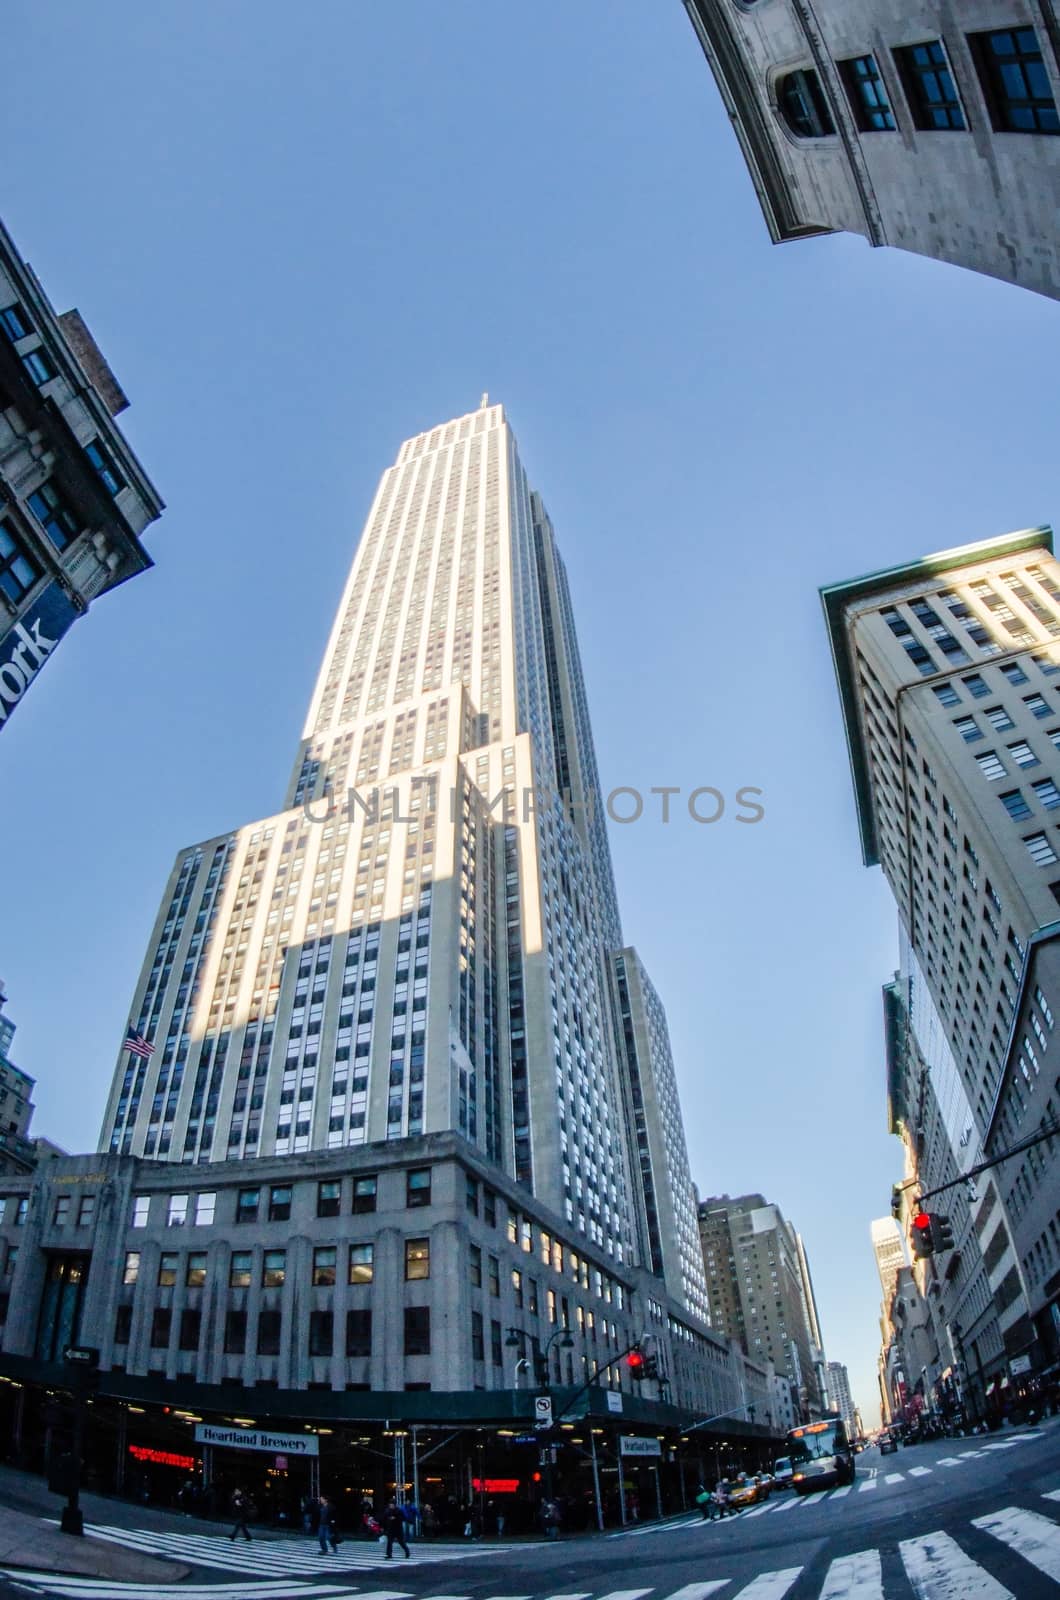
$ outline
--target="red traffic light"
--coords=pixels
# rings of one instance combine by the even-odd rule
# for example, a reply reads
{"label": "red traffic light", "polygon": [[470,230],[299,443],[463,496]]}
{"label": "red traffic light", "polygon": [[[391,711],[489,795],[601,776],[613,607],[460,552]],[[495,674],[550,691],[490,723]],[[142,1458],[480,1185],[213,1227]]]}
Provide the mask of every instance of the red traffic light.
{"label": "red traffic light", "polygon": [[640,1350],[634,1349],[629,1352],[627,1356],[627,1364],[632,1371],[636,1372],[641,1370],[644,1365],[644,1355]]}
{"label": "red traffic light", "polygon": [[920,1230],[929,1231],[931,1227],[932,1219],[930,1214],[923,1212],[919,1212],[912,1220],[912,1226]]}

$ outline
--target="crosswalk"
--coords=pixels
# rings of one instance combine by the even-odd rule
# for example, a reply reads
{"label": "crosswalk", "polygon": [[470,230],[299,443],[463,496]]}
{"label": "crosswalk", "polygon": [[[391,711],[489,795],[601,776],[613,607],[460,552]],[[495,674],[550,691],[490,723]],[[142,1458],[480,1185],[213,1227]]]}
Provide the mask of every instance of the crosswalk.
{"label": "crosswalk", "polygon": [[[718,1556],[723,1571],[669,1592],[658,1586],[561,1593],[477,1594],[438,1594],[412,1589],[352,1587],[341,1577],[299,1582],[296,1573],[266,1579],[259,1568],[256,1582],[135,1584],[0,1568],[0,1577],[18,1588],[64,1600],[489,1600],[709,1600],[785,1600],[798,1585],[798,1600],[1024,1600],[1060,1591],[1060,1521],[1036,1509],[1010,1504],[962,1525],[901,1540],[891,1554],[874,1547],[833,1559],[824,1571],[800,1566],[776,1566],[748,1578],[723,1576],[726,1557]],[[406,1584],[416,1569],[411,1563],[394,1571]],[[1060,1502],[1060,1489],[1040,1497],[1054,1507]],[[519,1544],[502,1553],[516,1556],[529,1548]],[[481,1552],[495,1558],[501,1553],[495,1546]],[[261,1541],[255,1554],[259,1557],[270,1547]]]}

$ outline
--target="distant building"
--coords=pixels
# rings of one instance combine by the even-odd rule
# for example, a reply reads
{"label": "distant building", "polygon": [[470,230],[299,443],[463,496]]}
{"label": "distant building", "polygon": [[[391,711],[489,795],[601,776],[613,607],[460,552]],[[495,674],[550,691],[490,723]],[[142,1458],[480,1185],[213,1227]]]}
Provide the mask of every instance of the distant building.
{"label": "distant building", "polygon": [[57,316],[31,268],[22,260],[6,230],[0,224],[0,731],[67,631],[97,597],[152,565],[140,539],[147,525],[161,514],[162,503],[112,418],[129,404],[76,309]]}
{"label": "distant building", "polygon": [[900,1228],[892,1217],[876,1219],[871,1223],[871,1235],[873,1250],[880,1279],[884,1306],[888,1305],[893,1296],[898,1273],[907,1263],[907,1255]]}
{"label": "distant building", "polygon": [[808,1272],[798,1236],[776,1206],[768,1203],[760,1194],[739,1197],[719,1196],[700,1201],[698,1216],[712,1326],[738,1342],[754,1361],[772,1361],[787,1377],[794,1390],[794,1406],[802,1420],[824,1413],[819,1335]]}
{"label": "distant building", "polygon": [[36,1161],[33,1145],[27,1135],[34,1109],[31,1097],[36,1081],[15,1065],[10,1054],[16,1025],[3,1012],[7,997],[0,981],[0,1174],[31,1171]]}
{"label": "distant building", "polygon": [[874,245],[893,245],[1060,297],[1060,239],[1056,224],[1060,164],[1057,14],[1052,0],[964,0],[957,8],[935,0],[820,0],[811,8],[795,0],[684,0],[725,102],[774,242],[836,231],[859,233]]}
{"label": "distant building", "polygon": [[841,1417],[846,1425],[849,1436],[854,1437],[858,1433],[847,1367],[843,1364],[835,1361],[828,1361],[827,1368],[828,1397],[830,1409]]}

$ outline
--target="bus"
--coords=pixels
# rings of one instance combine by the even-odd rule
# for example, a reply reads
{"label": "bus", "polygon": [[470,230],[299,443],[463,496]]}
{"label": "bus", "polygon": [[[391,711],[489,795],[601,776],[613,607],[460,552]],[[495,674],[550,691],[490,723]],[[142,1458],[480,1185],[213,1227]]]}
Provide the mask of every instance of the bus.
{"label": "bus", "polygon": [[787,1452],[793,1468],[792,1485],[800,1496],[815,1489],[853,1483],[855,1476],[855,1462],[842,1418],[835,1418],[801,1426],[787,1432]]}

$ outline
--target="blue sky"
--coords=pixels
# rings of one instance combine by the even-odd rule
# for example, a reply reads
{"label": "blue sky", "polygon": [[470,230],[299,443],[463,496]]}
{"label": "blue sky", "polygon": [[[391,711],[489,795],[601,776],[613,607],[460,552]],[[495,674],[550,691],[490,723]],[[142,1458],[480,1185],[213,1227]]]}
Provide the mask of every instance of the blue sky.
{"label": "blue sky", "polygon": [[9,127],[0,212],[59,309],[78,305],[134,404],[122,423],[169,507],[148,538],[157,568],[99,603],[63,646],[3,734],[4,919],[0,955],[21,1066],[39,1078],[37,1129],[73,1149],[92,1147],[151,921],[176,849],[279,806],[317,664],[375,482],[404,437],[475,406],[483,389],[507,405],[530,476],[549,504],[570,572],[604,786],[761,787],[767,815],[756,827],[643,819],[611,830],[626,937],[638,946],[669,1008],[694,1174],[703,1193],[763,1191],[801,1228],[811,1258],[829,1357],[849,1363],[856,1397],[873,1419],[879,1290],[867,1232],[899,1174],[900,1146],[886,1134],[880,991],[896,962],[895,916],[878,871],[863,870],[818,585],[1056,516],[1057,306],[1029,293],[846,236],[772,248],[726,116],[679,0],[543,0],[528,9],[475,0],[412,7],[329,0],[298,9],[268,0],[95,0],[8,0],[7,53],[26,64],[4,88]]}

